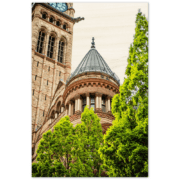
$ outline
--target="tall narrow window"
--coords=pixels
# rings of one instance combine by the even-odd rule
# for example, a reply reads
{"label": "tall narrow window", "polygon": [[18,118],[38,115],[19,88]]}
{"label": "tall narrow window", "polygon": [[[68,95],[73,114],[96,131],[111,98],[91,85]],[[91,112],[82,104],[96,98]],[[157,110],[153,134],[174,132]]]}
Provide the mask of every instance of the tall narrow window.
{"label": "tall narrow window", "polygon": [[43,13],[42,16],[43,19],[46,19],[46,13]]}
{"label": "tall narrow window", "polygon": [[73,104],[73,114],[75,114],[75,101]]}
{"label": "tall narrow window", "polygon": [[63,27],[63,29],[67,30],[66,29],[66,24],[64,24]]}
{"label": "tall narrow window", "polygon": [[96,97],[92,96],[89,98],[91,99],[91,103],[90,106],[93,107],[94,111],[95,109],[95,98]]}
{"label": "tall narrow window", "polygon": [[58,54],[58,62],[62,63],[63,61],[64,47],[64,42],[63,41],[59,41],[59,45]]}
{"label": "tall narrow window", "polygon": [[35,81],[37,77],[37,76],[36,74],[35,77]]}
{"label": "tall narrow window", "polygon": [[37,68],[39,64],[39,60],[37,63]]}
{"label": "tall narrow window", "polygon": [[105,98],[106,97],[102,96],[102,111],[105,112],[106,112],[106,109]]}
{"label": "tall narrow window", "polygon": [[59,71],[59,76],[61,76],[61,71]]}
{"label": "tall narrow window", "polygon": [[59,26],[60,26],[60,21],[56,21],[56,25]]}
{"label": "tall narrow window", "polygon": [[48,84],[48,79],[47,81],[47,86]]}
{"label": "tall narrow window", "polygon": [[43,44],[45,35],[45,33],[41,31],[40,30],[39,35],[37,46],[37,50],[36,51],[40,53],[42,53],[43,48]]}
{"label": "tall narrow window", "polygon": [[44,110],[43,112],[43,118],[44,116]]}
{"label": "tall narrow window", "polygon": [[33,96],[34,94],[34,88],[33,90]]}
{"label": "tall narrow window", "polygon": [[82,110],[83,112],[86,105],[86,97],[83,97],[82,102]]}
{"label": "tall narrow window", "polygon": [[48,49],[47,56],[51,58],[53,57],[53,53],[55,38],[52,36],[49,37]]}
{"label": "tall narrow window", "polygon": [[54,22],[54,18],[52,17],[51,16],[49,21],[52,23]]}
{"label": "tall narrow window", "polygon": [[49,65],[48,71],[50,71],[50,67]]}
{"label": "tall narrow window", "polygon": [[46,99],[46,94],[45,96],[45,101]]}

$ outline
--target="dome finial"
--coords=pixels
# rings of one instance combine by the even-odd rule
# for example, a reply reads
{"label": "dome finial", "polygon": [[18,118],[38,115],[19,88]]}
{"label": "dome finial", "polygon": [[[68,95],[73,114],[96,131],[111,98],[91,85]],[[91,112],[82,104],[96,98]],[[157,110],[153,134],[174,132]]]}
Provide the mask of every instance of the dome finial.
{"label": "dome finial", "polygon": [[92,44],[91,48],[95,48],[94,36],[92,39],[92,43],[90,44]]}

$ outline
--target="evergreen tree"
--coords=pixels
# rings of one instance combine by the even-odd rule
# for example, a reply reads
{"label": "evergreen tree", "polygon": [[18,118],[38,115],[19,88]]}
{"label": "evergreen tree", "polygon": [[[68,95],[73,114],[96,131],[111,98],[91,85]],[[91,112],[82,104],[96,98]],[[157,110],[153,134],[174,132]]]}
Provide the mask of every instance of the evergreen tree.
{"label": "evergreen tree", "polygon": [[99,149],[99,152],[103,161],[103,165],[106,170],[108,175],[112,177],[144,177],[148,176],[148,22],[143,14],[139,11],[136,17],[136,23],[135,34],[133,43],[130,47],[128,60],[128,64],[126,70],[127,78],[124,79],[124,83],[120,88],[120,94],[114,95],[112,102],[112,112],[115,117],[115,119],[112,126],[109,128],[104,137],[104,146]]}

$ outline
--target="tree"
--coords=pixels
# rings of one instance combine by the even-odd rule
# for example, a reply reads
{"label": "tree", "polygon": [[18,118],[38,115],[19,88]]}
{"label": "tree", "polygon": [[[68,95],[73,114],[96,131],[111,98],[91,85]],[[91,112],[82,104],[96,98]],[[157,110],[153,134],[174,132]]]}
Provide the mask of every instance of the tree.
{"label": "tree", "polygon": [[61,119],[54,127],[54,133],[50,130],[45,133],[40,141],[37,151],[37,163],[32,163],[32,176],[35,177],[87,177],[100,176],[101,171],[101,167],[102,161],[98,153],[98,150],[103,141],[103,137],[101,125],[100,120],[97,115],[92,109],[90,110],[86,107],[84,111],[81,116],[82,123],[78,124],[74,127],[70,121],[68,116]]}
{"label": "tree", "polygon": [[148,176],[148,23],[144,15],[139,11],[136,17],[136,23],[135,34],[133,43],[130,47],[128,60],[128,64],[125,72],[127,76],[123,84],[120,88],[120,94],[114,95],[112,102],[112,112],[115,117],[115,119],[112,126],[109,128],[104,137],[104,146],[99,149],[99,153],[103,162],[103,167],[106,168],[107,173],[109,176],[116,177],[120,176],[123,177],[144,177]]}
{"label": "tree", "polygon": [[101,174],[101,168],[102,160],[100,159],[100,155],[98,154],[98,150],[100,146],[103,142],[103,137],[102,128],[100,122],[100,118],[94,113],[93,108],[89,110],[86,106],[84,110],[84,111],[81,115],[81,119],[82,123],[81,124],[77,124],[75,128],[76,140],[74,143],[73,150],[73,157],[74,163],[71,164],[71,176],[77,177],[81,176],[82,177],[89,177],[100,176]]}

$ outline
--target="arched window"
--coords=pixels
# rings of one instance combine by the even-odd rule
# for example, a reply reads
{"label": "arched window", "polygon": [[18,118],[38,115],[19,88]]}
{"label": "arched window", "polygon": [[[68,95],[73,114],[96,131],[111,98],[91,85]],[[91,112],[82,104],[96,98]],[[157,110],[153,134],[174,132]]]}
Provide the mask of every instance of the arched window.
{"label": "arched window", "polygon": [[58,54],[58,62],[63,63],[64,47],[64,43],[65,44],[63,41],[59,41],[59,45]]}
{"label": "arched window", "polygon": [[53,23],[54,22],[54,18],[52,17],[50,17],[49,22]]}
{"label": "arched window", "polygon": [[37,77],[37,76],[36,74],[35,77],[35,81]]}
{"label": "arched window", "polygon": [[86,105],[86,97],[83,97],[82,102],[82,110],[83,112]]}
{"label": "arched window", "polygon": [[66,31],[67,25],[65,23],[63,26],[63,30],[64,28]]}
{"label": "arched window", "polygon": [[43,44],[45,35],[45,33],[41,31],[39,32],[39,36],[37,44],[37,52],[42,53],[43,48]]}
{"label": "arched window", "polygon": [[93,107],[94,111],[95,109],[95,97],[91,95],[90,100],[91,98],[90,107]]}
{"label": "arched window", "polygon": [[106,112],[106,104],[105,100],[106,100],[104,96],[102,96],[102,111],[105,112]]}
{"label": "arched window", "polygon": [[57,105],[56,110],[58,113],[61,113],[61,101],[59,101]]}
{"label": "arched window", "polygon": [[46,19],[47,17],[46,13],[43,13],[42,16],[43,19]]}
{"label": "arched window", "polygon": [[49,38],[48,49],[47,56],[51,58],[53,57],[53,51],[54,47],[55,37],[51,36]]}
{"label": "arched window", "polygon": [[56,21],[56,25],[59,26],[60,26],[60,21]]}

